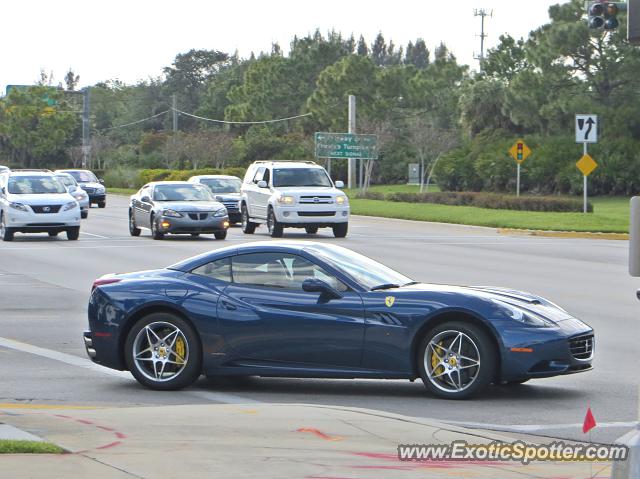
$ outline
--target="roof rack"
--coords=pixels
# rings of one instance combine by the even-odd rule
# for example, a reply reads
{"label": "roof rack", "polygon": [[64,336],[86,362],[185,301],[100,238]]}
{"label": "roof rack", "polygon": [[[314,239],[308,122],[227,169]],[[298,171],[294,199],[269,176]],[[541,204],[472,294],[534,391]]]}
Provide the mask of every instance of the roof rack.
{"label": "roof rack", "polygon": [[256,163],[262,164],[271,163],[303,163],[316,165],[317,163],[313,161],[309,160],[257,160],[253,162]]}

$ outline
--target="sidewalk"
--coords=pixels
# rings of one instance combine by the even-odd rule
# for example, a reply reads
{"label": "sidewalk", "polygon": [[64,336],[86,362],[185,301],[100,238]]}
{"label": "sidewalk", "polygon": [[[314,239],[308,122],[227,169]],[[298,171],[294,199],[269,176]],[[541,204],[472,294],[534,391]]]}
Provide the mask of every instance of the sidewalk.
{"label": "sidewalk", "polygon": [[498,440],[511,441],[508,437],[490,432],[465,429],[371,410],[309,405],[214,405],[88,409],[33,408],[0,410],[0,421],[59,445],[71,453],[62,455],[0,455],[0,478],[61,478],[90,477],[94,479],[143,477],[236,478],[376,479],[421,477],[430,479],[475,478],[484,479],[523,478],[573,479],[610,478],[610,463],[536,463],[525,466],[517,462],[465,461],[405,462],[397,459],[397,444],[448,443],[455,439],[477,444]]}

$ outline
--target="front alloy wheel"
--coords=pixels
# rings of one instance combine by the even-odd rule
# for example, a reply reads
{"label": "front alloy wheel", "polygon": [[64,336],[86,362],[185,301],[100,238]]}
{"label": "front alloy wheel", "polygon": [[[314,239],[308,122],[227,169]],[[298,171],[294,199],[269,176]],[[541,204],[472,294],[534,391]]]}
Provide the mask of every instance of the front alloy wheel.
{"label": "front alloy wheel", "polygon": [[267,219],[267,223],[268,231],[271,237],[275,238],[279,238],[283,236],[283,231],[284,229],[282,224],[277,221],[275,214],[272,208],[270,208],[268,214]]}
{"label": "front alloy wheel", "polygon": [[136,323],[128,335],[125,346],[125,353],[127,365],[133,376],[142,384],[150,388],[158,390],[173,390],[183,388],[193,383],[201,373],[201,348],[199,340],[190,324],[181,318],[169,313],[154,313]]}
{"label": "front alloy wheel", "polygon": [[496,355],[490,339],[484,331],[474,325],[460,322],[442,323],[429,332],[422,341],[418,358],[420,374],[426,387],[437,396],[450,399],[463,399],[472,396],[491,383],[494,377],[496,369]]}
{"label": "front alloy wheel", "polygon": [[158,224],[154,216],[152,214],[150,221],[151,234],[153,239],[156,240],[160,240],[164,239],[164,233],[162,233],[159,229]]}

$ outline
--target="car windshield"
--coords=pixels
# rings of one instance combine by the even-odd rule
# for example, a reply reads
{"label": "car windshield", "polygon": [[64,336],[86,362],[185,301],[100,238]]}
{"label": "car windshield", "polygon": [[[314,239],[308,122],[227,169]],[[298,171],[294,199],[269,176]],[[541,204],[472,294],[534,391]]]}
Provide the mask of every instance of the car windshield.
{"label": "car windshield", "polygon": [[64,185],[68,187],[71,186],[76,186],[77,184],[73,177],[69,175],[57,175],[56,178],[58,178]]}
{"label": "car windshield", "polygon": [[9,178],[7,191],[11,194],[61,194],[67,192],[65,187],[56,177],[50,176],[20,176]]}
{"label": "car windshield", "polygon": [[273,171],[273,183],[274,187],[285,187],[289,186],[296,187],[332,187],[331,181],[324,169],[320,168],[275,168]]}
{"label": "car windshield", "polygon": [[382,264],[356,252],[338,246],[334,246],[330,248],[318,247],[312,247],[313,252],[317,254],[340,270],[346,273],[357,282],[368,289],[382,289],[381,286],[392,287],[396,287],[414,283],[411,279]]}
{"label": "car windshield", "polygon": [[159,185],[155,187],[153,197],[154,201],[213,201],[213,198],[206,187],[195,184],[169,184],[167,185]]}
{"label": "car windshield", "polygon": [[82,183],[93,182],[98,182],[97,178],[92,172],[88,171],[70,171],[69,174],[74,177],[74,179],[78,182]]}
{"label": "car windshield", "polygon": [[203,184],[209,188],[212,193],[239,193],[240,191],[241,182],[239,179],[231,178],[207,178],[199,180]]}

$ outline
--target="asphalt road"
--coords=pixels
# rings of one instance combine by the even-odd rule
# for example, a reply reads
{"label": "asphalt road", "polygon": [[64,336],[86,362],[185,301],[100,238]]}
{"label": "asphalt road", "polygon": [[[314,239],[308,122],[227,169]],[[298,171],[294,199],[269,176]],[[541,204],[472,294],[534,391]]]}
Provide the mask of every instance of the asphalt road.
{"label": "asphalt road", "polygon": [[269,239],[263,226],[253,236],[243,235],[239,228],[232,228],[226,241],[217,241],[212,238],[170,237],[163,241],[153,241],[146,230],[139,239],[130,237],[127,229],[126,198],[111,196],[106,210],[92,209],[88,220],[84,221],[79,242],[51,239],[44,235],[17,235],[14,242],[0,245],[0,403],[23,402],[72,405],[103,405],[118,406],[226,402],[309,403],[361,407],[503,430],[583,440],[587,439],[579,429],[589,404],[600,426],[592,432],[592,441],[609,442],[625,433],[638,418],[638,339],[640,335],[640,302],[634,297],[640,282],[627,274],[627,241],[546,238],[502,235],[491,229],[360,217],[353,217],[348,238],[336,241],[327,229],[310,238],[297,230],[286,230],[285,238],[311,239],[341,244],[375,258],[422,282],[504,286],[535,292],[554,301],[595,328],[597,341],[595,370],[583,374],[533,381],[518,387],[492,387],[481,397],[467,401],[444,401],[429,396],[419,381],[321,380],[258,378],[242,380],[202,380],[186,391],[162,393],[142,389],[127,373],[113,373],[87,361],[80,334],[86,325],[86,305],[92,280],[106,273],[160,268],[189,256],[233,243]]}

